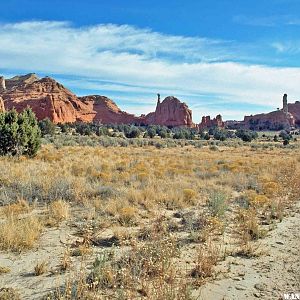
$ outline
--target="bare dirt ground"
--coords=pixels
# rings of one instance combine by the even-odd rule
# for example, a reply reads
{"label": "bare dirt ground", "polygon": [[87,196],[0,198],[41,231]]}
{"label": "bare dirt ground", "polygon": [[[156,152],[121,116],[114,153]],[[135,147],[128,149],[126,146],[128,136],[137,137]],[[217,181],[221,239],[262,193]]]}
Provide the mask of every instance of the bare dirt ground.
{"label": "bare dirt ground", "polygon": [[277,224],[277,228],[270,232],[268,236],[260,241],[260,245],[258,249],[262,252],[260,256],[256,258],[228,257],[217,269],[228,269],[229,273],[220,273],[220,278],[213,282],[207,283],[201,290],[199,294],[199,298],[205,300],[211,300],[228,299],[232,300],[243,299],[283,299],[283,293],[295,293],[300,292],[300,216],[300,202],[292,210],[289,217],[284,218],[282,222]]}
{"label": "bare dirt ground", "polygon": [[[248,258],[228,255],[216,268],[216,278],[207,283],[199,289],[194,291],[195,298],[205,300],[232,299],[283,299],[283,293],[300,292],[300,258],[299,254],[300,244],[300,202],[291,209],[289,216],[285,217],[281,223],[277,223],[275,229],[269,232],[265,238],[255,242],[260,256]],[[0,265],[10,268],[10,273],[0,275],[0,285],[13,288],[21,292],[22,299],[38,299],[64,283],[66,278],[66,273],[59,273],[59,268],[66,245],[74,240],[75,231],[71,231],[69,226],[62,225],[58,228],[53,228],[44,233],[37,248],[21,255],[0,253]],[[36,264],[42,261],[49,262],[46,273],[40,276],[35,276],[33,272]],[[80,269],[80,259],[73,257],[73,274]],[[93,258],[85,259],[84,264],[91,263]],[[228,240],[228,247],[232,246]]]}

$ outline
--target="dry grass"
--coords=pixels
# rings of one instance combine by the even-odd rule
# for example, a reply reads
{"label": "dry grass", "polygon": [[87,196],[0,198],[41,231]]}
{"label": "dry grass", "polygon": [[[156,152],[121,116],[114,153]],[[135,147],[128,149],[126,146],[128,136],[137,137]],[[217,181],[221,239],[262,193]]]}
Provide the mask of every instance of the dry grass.
{"label": "dry grass", "polygon": [[47,272],[48,270],[48,262],[46,261],[40,261],[42,262],[38,262],[34,268],[34,274],[35,276],[39,276]]}
{"label": "dry grass", "polygon": [[21,296],[20,295],[17,291],[12,288],[0,288],[0,300],[21,300]]}
{"label": "dry grass", "polygon": [[[224,236],[236,230],[237,254],[249,257],[257,255],[257,239],[263,238],[263,224],[282,220],[285,210],[300,196],[300,156],[299,149],[271,149],[243,147],[238,148],[218,147],[218,151],[211,151],[208,146],[198,149],[190,146],[174,148],[136,147],[65,147],[58,150],[50,145],[44,146],[36,158],[17,161],[0,157],[0,201],[13,203],[2,208],[3,219],[0,224],[0,249],[7,251],[23,251],[36,245],[44,225],[36,210],[41,210],[47,225],[63,226],[73,232],[75,227],[78,240],[61,256],[60,271],[65,271],[66,283],[64,291],[60,289],[48,299],[89,299],[100,298],[138,299],[143,297],[147,299],[191,299],[190,289],[193,284],[202,284],[206,278],[214,276],[214,269],[220,257],[220,248],[224,241]],[[85,261],[87,265],[78,276],[73,274],[72,261]],[[187,271],[182,258],[189,260],[189,267]],[[77,291],[77,295],[70,296],[69,291]],[[35,211],[28,203],[36,203]],[[43,268],[40,263],[37,274]]]}
{"label": "dry grass", "polygon": [[204,246],[200,246],[198,252],[195,266],[191,272],[191,276],[201,282],[206,278],[212,276],[213,274],[214,267],[219,259],[220,254],[220,250],[219,247],[210,242],[209,242],[206,247]]}
{"label": "dry grass", "polygon": [[6,217],[10,217],[14,216],[18,217],[20,214],[24,214],[30,212],[32,208],[29,205],[27,201],[23,199],[19,199],[16,203],[10,204],[4,207],[2,211]]}
{"label": "dry grass", "polygon": [[63,221],[68,219],[69,217],[69,204],[66,202],[62,200],[57,200],[52,202],[51,202],[48,209],[48,219],[47,221],[48,225],[57,225]]}
{"label": "dry grass", "polygon": [[35,216],[31,216],[21,219],[17,219],[14,217],[10,217],[0,224],[0,250],[7,250],[19,252],[23,250],[32,248],[35,244],[36,241],[39,237],[43,228],[43,225],[39,218]]}
{"label": "dry grass", "polygon": [[3,274],[9,273],[11,271],[10,268],[6,267],[0,266],[0,275]]}

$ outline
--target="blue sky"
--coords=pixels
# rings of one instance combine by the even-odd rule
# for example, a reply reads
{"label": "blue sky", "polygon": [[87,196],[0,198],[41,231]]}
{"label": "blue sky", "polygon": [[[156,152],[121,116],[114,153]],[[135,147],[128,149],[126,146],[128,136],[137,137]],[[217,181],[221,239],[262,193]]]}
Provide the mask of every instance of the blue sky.
{"label": "blue sky", "polygon": [[129,1],[113,0],[109,1],[39,0],[5,0],[5,9],[0,9],[0,73],[8,77],[21,73],[35,72],[42,76],[48,75],[53,76],[79,95],[98,94],[109,96],[124,110],[137,114],[150,112],[155,109],[156,92],[160,92],[163,96],[174,95],[186,102],[193,111],[193,120],[199,122],[202,115],[214,115],[221,113],[225,119],[240,119],[246,114],[269,111],[280,106],[283,93],[288,93],[290,101],[300,100],[300,0],[255,0],[249,1],[235,0],[205,1],[178,0],[156,1]]}

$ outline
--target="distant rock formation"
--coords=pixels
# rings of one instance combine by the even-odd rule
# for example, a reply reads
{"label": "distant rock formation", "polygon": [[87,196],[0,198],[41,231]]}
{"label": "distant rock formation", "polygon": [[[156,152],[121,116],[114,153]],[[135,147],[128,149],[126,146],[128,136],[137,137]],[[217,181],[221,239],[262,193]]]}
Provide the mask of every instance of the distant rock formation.
{"label": "distant rock formation", "polygon": [[0,77],[0,92],[2,92],[6,90],[6,85],[5,78],[1,76]]}
{"label": "distant rock formation", "polygon": [[185,103],[180,102],[180,100],[173,96],[166,97],[161,103],[160,100],[160,96],[158,93],[158,100],[155,112],[149,114],[144,117],[144,123],[150,125],[154,125],[172,126],[176,127],[177,126],[194,127],[192,119],[192,112]]}
{"label": "distant rock formation", "polygon": [[290,129],[296,126],[296,119],[299,124],[300,120],[300,104],[294,103],[296,104],[288,104],[287,99],[287,94],[284,94],[283,99],[283,108],[276,111],[273,111],[269,113],[253,115],[244,117],[243,126],[248,129],[255,130],[275,130]]}
{"label": "distant rock formation", "polygon": [[203,116],[202,119],[201,123],[198,126],[199,129],[208,129],[213,127],[224,128],[224,123],[222,119],[222,117],[220,114],[215,117],[212,120],[210,116]]}
{"label": "distant rock formation", "polygon": [[0,112],[5,112],[5,108],[3,99],[0,97]]}
{"label": "distant rock formation", "polygon": [[34,73],[22,76],[16,76],[10,79],[4,79],[0,80],[0,96],[4,100],[1,102],[7,110],[14,108],[20,112],[28,106],[32,108],[39,120],[48,118],[55,123],[70,123],[78,121],[85,122],[100,122],[104,124],[136,124],[193,127],[192,116],[192,112],[185,103],[180,102],[180,100],[174,97],[167,97],[160,103],[160,95],[158,95],[158,102],[155,112],[138,117],[123,111],[111,100],[107,97],[96,95],[82,97],[78,97],[62,85],[51,78],[47,77],[39,79]]}
{"label": "distant rock formation", "polygon": [[295,103],[289,103],[288,106],[288,112],[293,116],[294,120],[296,126],[300,126],[300,101],[296,101]]}

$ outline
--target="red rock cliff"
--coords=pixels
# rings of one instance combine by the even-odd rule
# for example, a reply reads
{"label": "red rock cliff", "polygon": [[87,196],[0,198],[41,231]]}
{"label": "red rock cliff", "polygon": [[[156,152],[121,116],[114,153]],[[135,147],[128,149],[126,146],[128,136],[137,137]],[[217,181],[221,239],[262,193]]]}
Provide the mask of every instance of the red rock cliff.
{"label": "red rock cliff", "polygon": [[39,120],[48,118],[55,123],[63,123],[80,121],[85,122],[100,122],[104,124],[112,123],[117,124],[153,124],[169,126],[182,126],[193,127],[192,117],[192,113],[186,104],[181,102],[176,97],[167,97],[162,103],[158,102],[155,112],[138,117],[123,111],[111,100],[107,97],[96,95],[82,97],[78,97],[55,80],[48,77],[40,79],[34,74],[29,74],[22,76],[17,76],[7,80],[1,77],[0,96],[4,100],[0,103],[0,109],[4,105],[7,110],[14,108],[19,112],[23,110],[28,106],[32,108]]}
{"label": "red rock cliff", "polygon": [[110,99],[104,96],[93,95],[91,96],[87,96],[79,98],[82,102],[88,106],[90,111],[92,111],[92,117],[89,121],[99,122],[105,124],[131,124],[135,123],[140,124],[142,119],[134,115],[123,111]]}
{"label": "red rock cliff", "polygon": [[156,124],[154,125],[175,126],[180,126],[193,127],[194,125],[192,121],[192,112],[185,103],[180,102],[180,100],[172,96],[169,96],[162,101],[158,100],[156,111],[145,116],[145,123],[151,125]]}
{"label": "red rock cliff", "polygon": [[79,100],[76,95],[75,95],[53,79],[47,77],[39,80],[37,77],[33,76],[29,78],[24,76],[25,80],[21,80],[19,76],[17,80],[14,79],[6,81],[6,90],[0,94],[4,101],[5,108],[8,110],[14,108],[19,112],[23,110],[28,106],[34,111],[38,119],[50,118],[55,123],[62,123],[88,120],[89,110],[88,106]]}

